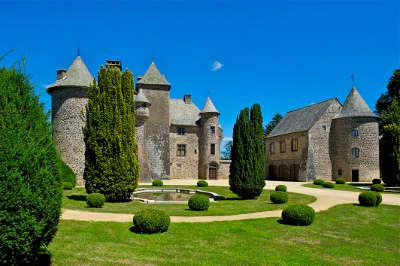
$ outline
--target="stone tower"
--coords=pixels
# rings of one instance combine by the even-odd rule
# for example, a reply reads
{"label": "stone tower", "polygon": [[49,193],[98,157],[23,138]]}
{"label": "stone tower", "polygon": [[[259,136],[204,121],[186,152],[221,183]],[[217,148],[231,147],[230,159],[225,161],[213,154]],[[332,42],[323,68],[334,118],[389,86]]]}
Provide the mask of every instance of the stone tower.
{"label": "stone tower", "polygon": [[372,112],[355,87],[353,87],[348,95],[340,113],[332,120],[332,125],[330,135],[330,154],[332,165],[332,179],[334,180],[338,177],[344,177],[346,181],[361,182],[369,181],[380,176],[379,169],[379,142],[378,117]]}
{"label": "stone tower", "polygon": [[149,117],[144,126],[144,135],[146,136],[144,145],[147,153],[147,157],[149,162],[149,174],[152,179],[165,179],[170,177],[170,162],[169,139],[169,132],[170,128],[169,121],[169,109],[170,85],[163,74],[162,76],[153,61],[143,77],[138,77],[138,80],[136,84],[136,90],[143,93],[144,96],[151,102],[151,106],[149,108]]}
{"label": "stone tower", "polygon": [[199,179],[217,179],[217,175],[220,161],[220,154],[221,132],[218,121],[219,113],[212,102],[209,96],[200,114],[200,123],[199,146]]}
{"label": "stone tower", "polygon": [[151,106],[150,101],[146,98],[140,89],[138,93],[135,97],[135,115],[136,119],[135,128],[136,140],[138,148],[138,160],[140,168],[140,181],[150,181],[151,179],[148,162],[147,153],[145,147],[145,135],[144,126],[149,117],[149,106]]}
{"label": "stone tower", "polygon": [[76,175],[78,185],[84,185],[83,176],[85,156],[85,147],[82,129],[85,123],[86,106],[88,99],[88,91],[89,85],[93,82],[93,78],[80,56],[77,56],[67,71],[63,69],[57,71],[57,80],[47,88],[47,92],[52,96],[52,113],[53,133],[57,147],[61,155],[62,160],[69,165]]}

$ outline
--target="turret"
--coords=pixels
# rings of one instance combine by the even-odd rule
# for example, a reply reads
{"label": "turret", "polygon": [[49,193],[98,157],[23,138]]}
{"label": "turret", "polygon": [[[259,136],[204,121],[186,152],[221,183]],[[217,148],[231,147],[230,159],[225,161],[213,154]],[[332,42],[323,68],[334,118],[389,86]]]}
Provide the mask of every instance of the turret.
{"label": "turret", "polygon": [[136,122],[136,126],[138,126],[142,125],[146,122],[149,117],[149,108],[151,105],[150,101],[147,99],[142,90],[139,90],[138,94],[135,97],[135,110]]}
{"label": "turret", "polygon": [[135,97],[135,115],[136,119],[135,128],[136,132],[135,132],[137,147],[138,145],[138,160],[140,168],[140,182],[147,182],[151,181],[151,177],[149,169],[148,159],[147,152],[145,146],[145,124],[149,117],[149,106],[151,106],[150,102],[143,93],[140,89],[138,93]]}
{"label": "turret", "polygon": [[57,71],[57,80],[47,88],[47,92],[52,96],[52,115],[53,133],[55,140],[56,146],[60,153],[62,160],[69,165],[76,175],[78,185],[84,185],[83,176],[85,157],[85,147],[82,129],[85,124],[86,105],[88,100],[88,91],[89,85],[93,82],[93,78],[79,55],[78,55],[66,72],[63,68]]}

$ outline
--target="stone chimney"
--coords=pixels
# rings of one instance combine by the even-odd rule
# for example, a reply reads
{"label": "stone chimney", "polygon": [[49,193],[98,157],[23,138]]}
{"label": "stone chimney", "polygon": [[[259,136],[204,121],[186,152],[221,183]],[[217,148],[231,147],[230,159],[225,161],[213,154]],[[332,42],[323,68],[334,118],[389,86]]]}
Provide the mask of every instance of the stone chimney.
{"label": "stone chimney", "polygon": [[192,102],[192,96],[190,95],[184,95],[184,102],[187,104],[191,104]]}
{"label": "stone chimney", "polygon": [[106,66],[107,68],[112,67],[116,67],[120,69],[122,72],[122,64],[120,60],[106,60]]}
{"label": "stone chimney", "polygon": [[57,80],[64,79],[66,77],[66,73],[67,73],[66,69],[61,69],[57,70]]}
{"label": "stone chimney", "polygon": [[137,81],[140,81],[142,78],[142,76],[137,76]]}

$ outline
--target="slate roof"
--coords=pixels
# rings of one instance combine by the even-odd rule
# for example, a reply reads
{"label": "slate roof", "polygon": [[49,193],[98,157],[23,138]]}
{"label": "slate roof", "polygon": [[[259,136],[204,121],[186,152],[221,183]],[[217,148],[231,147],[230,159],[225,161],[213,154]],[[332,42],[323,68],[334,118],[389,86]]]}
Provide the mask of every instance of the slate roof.
{"label": "slate roof", "polygon": [[48,92],[58,87],[88,87],[92,83],[94,78],[93,77],[90,73],[80,56],[77,56],[66,72],[66,77],[62,79],[57,80],[47,88]]}
{"label": "slate roof", "polygon": [[134,101],[138,103],[147,103],[149,105],[151,104],[149,100],[145,96],[142,91],[143,90],[139,90],[138,94],[136,95],[135,96]]}
{"label": "slate roof", "polygon": [[210,98],[211,97],[208,97],[202,110],[201,113],[217,113],[219,114],[218,110],[216,108],[212,102]]}
{"label": "slate roof", "polygon": [[272,137],[291,133],[298,132],[308,131],[315,123],[321,116],[325,111],[333,102],[338,101],[336,98],[332,98],[319,103],[310,105],[303,108],[287,112],[285,116],[280,122],[270,133],[267,137]]}
{"label": "slate roof", "polygon": [[378,116],[372,112],[368,106],[355,87],[353,87],[346,99],[342,109],[340,113],[335,119],[339,118],[352,117],[374,117],[378,118]]}
{"label": "slate roof", "polygon": [[158,69],[154,62],[152,62],[145,74],[137,83],[140,84],[147,84],[166,85],[170,85],[170,83],[166,80],[165,75],[162,75]]}
{"label": "slate roof", "polygon": [[192,102],[193,103],[185,103],[183,99],[170,99],[170,124],[174,125],[178,125],[197,126],[196,122],[200,119],[200,111],[198,107]]}

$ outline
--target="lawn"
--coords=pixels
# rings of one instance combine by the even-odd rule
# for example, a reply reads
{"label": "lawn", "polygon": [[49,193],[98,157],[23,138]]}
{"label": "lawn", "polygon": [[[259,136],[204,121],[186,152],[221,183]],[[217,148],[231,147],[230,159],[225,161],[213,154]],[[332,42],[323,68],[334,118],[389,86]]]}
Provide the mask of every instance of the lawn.
{"label": "lawn", "polygon": [[[108,203],[106,202],[103,208],[88,208],[85,201],[86,193],[84,188],[79,188],[68,191],[66,189],[63,194],[63,208],[72,209],[79,209],[87,211],[119,213],[131,213],[133,214],[139,210],[146,208],[155,208],[162,209],[170,215],[181,216],[194,216],[217,215],[229,215],[255,212],[281,209],[288,204],[300,203],[307,204],[315,201],[315,197],[296,193],[289,193],[289,199],[288,203],[282,204],[273,204],[269,199],[271,191],[264,190],[262,194],[257,199],[249,200],[243,200],[230,191],[228,187],[207,187],[199,189],[203,190],[212,191],[224,196],[226,199],[211,203],[209,210],[199,212],[191,211],[186,204],[147,204],[137,201],[133,201],[118,203]],[[198,187],[192,186],[178,186],[180,187],[196,189]],[[178,187],[176,186],[163,186],[166,187]]]}
{"label": "lawn", "polygon": [[375,208],[360,207],[354,204],[337,206],[317,214],[314,223],[307,227],[299,227],[280,224],[277,218],[270,218],[244,221],[201,223],[192,224],[188,223],[171,224],[170,229],[163,234],[147,235],[135,234],[130,231],[131,223],[82,222],[78,221],[61,221],[57,235],[50,245],[53,265],[272,265],[308,265],[312,264],[327,265],[398,265],[400,258],[400,207],[385,205]]}
{"label": "lawn", "polygon": [[[313,188],[328,189],[341,190],[345,191],[349,191],[360,192],[367,191],[369,190],[365,190],[357,188],[357,186],[348,184],[335,184],[335,187],[333,188],[324,188],[324,187],[319,185],[315,185],[312,183],[308,183],[303,185],[305,187]],[[396,192],[389,192],[385,191],[387,192],[380,192],[383,193],[398,193]]]}

